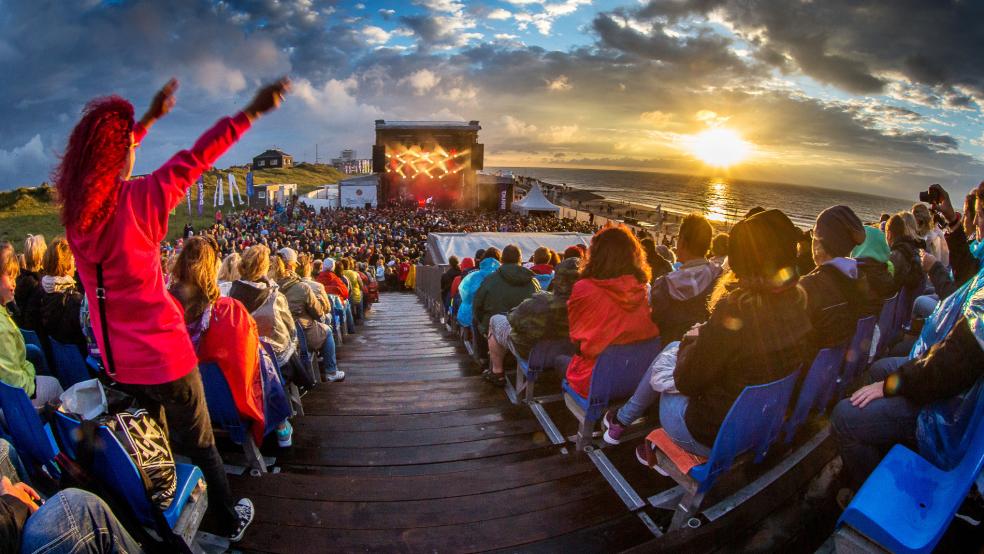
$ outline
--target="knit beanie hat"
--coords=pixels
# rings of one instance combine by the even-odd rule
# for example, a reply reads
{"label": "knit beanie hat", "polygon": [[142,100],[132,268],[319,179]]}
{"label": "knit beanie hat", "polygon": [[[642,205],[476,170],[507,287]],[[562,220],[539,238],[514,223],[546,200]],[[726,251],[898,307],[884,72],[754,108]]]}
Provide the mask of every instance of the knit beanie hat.
{"label": "knit beanie hat", "polygon": [[570,294],[574,284],[579,277],[579,265],[580,260],[577,258],[569,258],[564,260],[555,267],[555,273],[552,282],[552,286],[555,294],[566,295]]}
{"label": "knit beanie hat", "polygon": [[474,268],[475,264],[474,259],[470,257],[465,257],[461,262],[459,267],[462,271]]}
{"label": "knit beanie hat", "polygon": [[851,208],[843,205],[837,205],[826,209],[818,215],[814,230],[814,240],[819,240],[825,251],[832,257],[841,257],[848,256],[853,248],[863,243],[866,237],[863,224]]}
{"label": "knit beanie hat", "polygon": [[759,213],[737,223],[730,234],[728,254],[730,267],[739,279],[764,279],[769,283],[778,286],[796,278],[797,243],[803,235],[782,211],[773,209]]}
{"label": "knit beanie hat", "polygon": [[888,263],[891,251],[886,238],[884,232],[875,227],[864,226],[865,238],[864,242],[853,249],[851,253],[851,257],[856,258],[866,258],[871,259],[880,263]]}

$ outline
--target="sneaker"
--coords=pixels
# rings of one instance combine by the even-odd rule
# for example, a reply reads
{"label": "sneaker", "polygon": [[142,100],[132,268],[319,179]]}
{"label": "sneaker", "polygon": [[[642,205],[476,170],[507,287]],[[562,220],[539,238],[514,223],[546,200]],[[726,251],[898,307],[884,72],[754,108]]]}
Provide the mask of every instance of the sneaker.
{"label": "sneaker", "polygon": [[336,382],[344,380],[345,376],[345,372],[341,370],[337,370],[333,373],[325,373],[325,382]]}
{"label": "sneaker", "polygon": [[650,448],[645,442],[639,445],[635,450],[636,459],[643,465],[651,468],[664,477],[670,477],[662,468],[655,464],[650,466],[647,456],[648,452],[646,451]]}
{"label": "sneaker", "polygon": [[293,429],[290,423],[285,421],[285,425],[282,427],[277,429],[276,431],[278,446],[282,448],[288,448],[292,446],[292,437]]}
{"label": "sneaker", "polygon": [[234,507],[238,519],[235,532],[228,537],[230,542],[235,543],[240,541],[244,536],[246,530],[252,522],[254,517],[254,506],[251,500],[247,498],[241,498]]}
{"label": "sneaker", "polygon": [[620,436],[625,432],[626,427],[619,422],[614,411],[608,410],[603,417],[602,424],[605,429],[603,437],[604,441],[609,444],[614,445],[620,444]]}
{"label": "sneaker", "polygon": [[488,372],[483,372],[482,376],[484,380],[495,386],[500,387],[504,387],[506,382],[504,374],[498,374],[494,373],[490,370],[486,371]]}

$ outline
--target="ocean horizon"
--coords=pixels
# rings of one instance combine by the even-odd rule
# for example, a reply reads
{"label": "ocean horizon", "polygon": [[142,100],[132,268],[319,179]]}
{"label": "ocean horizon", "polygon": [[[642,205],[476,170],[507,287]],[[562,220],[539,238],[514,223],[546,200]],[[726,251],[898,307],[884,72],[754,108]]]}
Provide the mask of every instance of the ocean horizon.
{"label": "ocean horizon", "polygon": [[916,198],[911,201],[863,193],[796,184],[776,183],[729,178],[623,170],[530,167],[488,167],[489,170],[510,171],[517,175],[533,177],[552,184],[565,184],[575,189],[591,190],[613,201],[627,202],[679,212],[699,212],[716,222],[734,222],[753,206],[782,209],[798,227],[812,227],[817,214],[828,207],[840,204],[850,206],[865,223],[877,222],[882,214],[910,209]]}

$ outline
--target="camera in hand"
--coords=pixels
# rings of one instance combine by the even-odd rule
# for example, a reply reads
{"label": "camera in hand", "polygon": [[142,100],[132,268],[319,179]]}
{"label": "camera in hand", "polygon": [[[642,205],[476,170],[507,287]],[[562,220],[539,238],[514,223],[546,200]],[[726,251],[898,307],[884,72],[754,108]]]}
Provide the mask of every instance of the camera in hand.
{"label": "camera in hand", "polygon": [[924,203],[935,204],[941,200],[940,189],[932,187],[926,191],[919,192],[919,201]]}

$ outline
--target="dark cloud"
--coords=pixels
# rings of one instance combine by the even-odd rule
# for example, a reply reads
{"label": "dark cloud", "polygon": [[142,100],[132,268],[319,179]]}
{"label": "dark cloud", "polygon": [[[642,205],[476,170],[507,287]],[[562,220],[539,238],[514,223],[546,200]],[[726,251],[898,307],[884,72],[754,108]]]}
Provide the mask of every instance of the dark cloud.
{"label": "dark cloud", "polygon": [[984,2],[957,0],[865,0],[830,0],[811,2],[780,0],[685,0],[670,2],[654,0],[635,14],[644,19],[667,18],[672,21],[694,16],[706,16],[714,12],[759,47],[759,59],[784,68],[786,55],[805,73],[823,82],[833,84],[851,92],[867,93],[883,91],[887,82],[886,74],[897,73],[912,82],[938,88],[945,93],[955,93],[954,105],[967,105],[971,97],[955,91],[966,88],[979,99],[984,98],[984,58],[978,54],[984,46]]}

